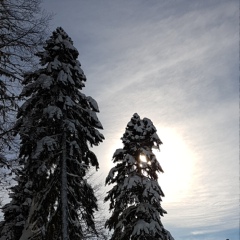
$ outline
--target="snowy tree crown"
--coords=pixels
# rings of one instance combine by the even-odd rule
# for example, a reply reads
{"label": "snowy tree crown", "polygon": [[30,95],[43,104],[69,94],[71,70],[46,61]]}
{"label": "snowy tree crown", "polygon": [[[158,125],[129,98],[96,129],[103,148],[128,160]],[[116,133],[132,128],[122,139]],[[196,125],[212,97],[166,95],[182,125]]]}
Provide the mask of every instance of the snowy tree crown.
{"label": "snowy tree crown", "polygon": [[43,52],[37,53],[36,55],[40,57],[42,65],[44,65],[48,62],[55,58],[55,56],[60,54],[58,53],[62,53],[65,57],[66,53],[71,57],[67,60],[66,58],[64,59],[60,59],[58,60],[65,61],[70,61],[77,58],[79,54],[77,49],[73,46],[73,42],[72,40],[64,30],[60,27],[58,27],[53,33],[49,40],[46,41],[46,43],[44,47],[45,51]]}
{"label": "snowy tree crown", "polygon": [[159,145],[163,143],[162,142],[156,133],[156,129],[151,120],[147,118],[140,119],[140,116],[136,113],[135,113],[128,124],[127,125],[125,133],[124,133],[122,138],[121,138],[124,145],[124,148],[129,148],[137,150],[140,147],[146,146],[150,148],[155,148],[159,149]]}

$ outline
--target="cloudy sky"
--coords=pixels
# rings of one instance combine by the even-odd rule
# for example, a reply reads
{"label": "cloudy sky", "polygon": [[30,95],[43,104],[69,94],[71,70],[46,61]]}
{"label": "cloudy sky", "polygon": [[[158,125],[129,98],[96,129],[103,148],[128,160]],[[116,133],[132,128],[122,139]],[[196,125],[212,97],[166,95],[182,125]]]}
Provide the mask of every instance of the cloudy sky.
{"label": "cloudy sky", "polygon": [[238,125],[239,105],[238,97],[239,93],[238,72],[239,61],[238,26],[239,4],[237,0],[101,0],[43,0],[43,8],[55,14],[50,27],[51,31],[60,25],[69,34],[80,53],[79,60],[88,79],[84,93],[96,99],[100,108],[99,118],[104,127],[103,133],[106,139],[99,147],[93,148],[99,159],[101,167],[99,181],[103,182],[112,165],[111,161],[114,151],[122,146],[120,139],[130,118],[136,112],[142,117],[149,117],[153,122],[163,143],[161,151],[156,154],[165,172],[159,176],[159,182],[166,196],[163,199],[162,206],[168,213],[162,220],[163,225],[170,231],[176,240],[217,240],[223,239],[238,240],[239,234],[239,130]]}

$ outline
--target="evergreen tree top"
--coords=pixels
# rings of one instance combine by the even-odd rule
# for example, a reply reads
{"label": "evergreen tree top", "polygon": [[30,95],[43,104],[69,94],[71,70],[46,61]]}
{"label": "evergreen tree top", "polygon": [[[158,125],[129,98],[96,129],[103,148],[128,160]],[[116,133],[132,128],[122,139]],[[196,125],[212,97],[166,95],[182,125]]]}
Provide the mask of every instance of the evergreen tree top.
{"label": "evergreen tree top", "polygon": [[151,120],[147,118],[140,119],[140,116],[136,113],[135,113],[128,124],[127,125],[125,133],[124,133],[122,138],[121,138],[124,145],[124,149],[132,149],[136,151],[141,147],[157,148],[157,150],[162,143],[156,132],[158,132],[157,131]]}
{"label": "evergreen tree top", "polygon": [[[35,54],[40,58],[40,63],[44,68],[38,70],[33,72],[28,72],[26,73],[22,82],[25,85],[35,81],[42,89],[49,89],[53,84],[54,79],[56,79],[63,89],[67,86],[71,87],[72,89],[77,88],[81,90],[84,86],[85,88],[86,77],[81,67],[81,63],[77,59],[79,54],[77,50],[73,45],[73,41],[71,39],[63,29],[60,27],[53,32],[51,37],[47,40],[43,50]],[[30,88],[34,87],[29,85],[21,92],[21,96],[28,96],[32,93]]]}
{"label": "evergreen tree top", "polygon": [[[77,49],[73,46],[73,42],[72,40],[64,30],[60,27],[58,27],[53,33],[49,40],[47,40],[45,45],[44,47],[45,51],[35,54],[41,58],[41,64],[44,65],[48,62],[55,58],[58,54],[60,58],[59,60],[61,61],[68,62],[72,60],[76,60],[79,54]],[[68,58],[66,58],[66,55],[68,55]]]}
{"label": "evergreen tree top", "polygon": [[[74,133],[76,133],[76,128],[80,128],[79,131],[86,133],[86,138],[90,143],[90,145],[96,145],[104,139],[103,135],[98,132],[96,128],[101,129],[103,128],[97,117],[96,112],[99,112],[98,104],[93,98],[84,94],[80,91],[85,86],[86,76],[81,68],[81,64],[77,59],[78,53],[77,49],[73,46],[73,42],[71,39],[63,29],[59,27],[54,31],[44,47],[44,51],[37,53],[40,58],[40,61],[44,67],[38,70],[26,74],[22,83],[25,85],[21,94],[22,97],[30,97],[21,107],[18,114],[18,118],[19,118],[27,113],[31,115],[34,111],[38,112],[38,116],[61,120],[63,117],[63,112],[68,115],[63,118],[71,119],[71,122],[67,121],[68,128]],[[45,108],[41,109],[44,104]],[[37,106],[33,109],[33,105]]]}

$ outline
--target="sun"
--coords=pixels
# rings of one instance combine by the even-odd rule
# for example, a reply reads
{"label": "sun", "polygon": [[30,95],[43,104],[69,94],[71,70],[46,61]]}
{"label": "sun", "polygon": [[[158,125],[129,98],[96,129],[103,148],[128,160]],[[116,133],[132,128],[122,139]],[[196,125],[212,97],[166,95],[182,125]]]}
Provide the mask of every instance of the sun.
{"label": "sun", "polygon": [[140,158],[139,156],[141,162],[147,162],[146,156],[142,154],[140,154]]}
{"label": "sun", "polygon": [[196,156],[191,149],[189,144],[184,138],[181,134],[181,131],[177,131],[177,129],[165,128],[158,128],[158,135],[163,142],[163,145],[160,146],[160,151],[156,150],[153,151],[163,169],[164,173],[159,174],[159,183],[162,189],[166,196],[170,201],[175,201],[177,196],[178,200],[185,198],[192,189],[194,185],[194,169]]}

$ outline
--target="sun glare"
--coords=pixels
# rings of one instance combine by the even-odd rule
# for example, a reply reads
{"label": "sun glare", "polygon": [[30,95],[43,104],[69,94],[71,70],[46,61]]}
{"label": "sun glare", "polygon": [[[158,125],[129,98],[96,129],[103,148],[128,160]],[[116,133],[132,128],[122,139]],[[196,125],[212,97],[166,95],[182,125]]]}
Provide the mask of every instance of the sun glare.
{"label": "sun glare", "polygon": [[178,201],[184,199],[187,195],[192,189],[194,184],[194,164],[196,157],[190,147],[187,141],[185,141],[180,132],[177,132],[176,130],[168,128],[156,128],[160,131],[157,132],[160,138],[163,142],[160,152],[158,150],[154,150],[154,154],[155,154],[163,169],[164,173],[159,175],[159,183],[163,190],[167,198],[171,201],[176,201],[176,196]]}
{"label": "sun glare", "polygon": [[[165,198],[168,202],[175,201],[182,201],[188,196],[189,192],[194,191],[195,179],[195,171],[196,155],[191,148],[191,144],[189,141],[185,140],[181,130],[169,128],[161,128],[156,126],[158,135],[164,144],[160,146],[160,151],[154,149],[153,151],[162,168],[164,172],[159,174],[159,183],[166,197]],[[109,153],[104,159],[111,159],[113,154],[116,149],[124,147],[123,146],[120,140],[115,138],[112,142],[111,151],[105,151]],[[116,164],[111,161],[107,161],[107,164],[105,168],[107,174],[110,169],[116,165]],[[147,162],[146,157],[141,153],[140,157],[141,163]]]}
{"label": "sun glare", "polygon": [[141,162],[147,162],[146,156],[145,156],[141,154],[140,157]]}

